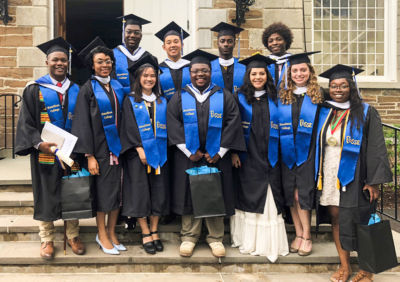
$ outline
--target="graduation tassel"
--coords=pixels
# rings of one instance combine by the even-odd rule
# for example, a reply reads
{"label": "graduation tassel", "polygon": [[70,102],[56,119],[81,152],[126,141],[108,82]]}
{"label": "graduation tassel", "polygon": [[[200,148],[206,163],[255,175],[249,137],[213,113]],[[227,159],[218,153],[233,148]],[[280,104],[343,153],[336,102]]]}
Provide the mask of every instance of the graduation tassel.
{"label": "graduation tassel", "polygon": [[318,181],[317,188],[318,190],[322,190],[322,176],[320,173],[318,176]]}
{"label": "graduation tassel", "polygon": [[123,17],[122,22],[122,44],[125,45],[124,38],[125,23],[126,23],[125,17]]}
{"label": "graduation tassel", "polygon": [[68,74],[71,75],[72,69],[72,51],[73,53],[72,48],[72,47],[73,46],[69,45],[69,59],[68,57],[69,61]]}
{"label": "graduation tassel", "polygon": [[181,45],[182,46],[181,49],[181,55],[182,57],[184,53],[183,52],[183,30],[181,27],[180,31]]}
{"label": "graduation tassel", "polygon": [[355,83],[355,84],[359,98],[362,99],[360,91],[357,84],[355,72],[353,67],[352,69],[352,74],[353,80]]}
{"label": "graduation tassel", "polygon": [[149,165],[147,165],[147,173],[150,174],[151,172],[151,166]]}
{"label": "graduation tassel", "polygon": [[336,187],[339,191],[341,187],[340,182],[340,181],[337,177],[336,183]]}
{"label": "graduation tassel", "polygon": [[240,59],[240,33],[238,36],[238,59]]}
{"label": "graduation tassel", "polygon": [[288,82],[287,76],[288,72],[287,71],[288,67],[287,66],[287,62],[285,62],[283,66],[285,69],[285,90],[287,90]]}
{"label": "graduation tassel", "polygon": [[161,170],[160,166],[158,166],[155,172],[156,175],[160,175],[161,174]]}

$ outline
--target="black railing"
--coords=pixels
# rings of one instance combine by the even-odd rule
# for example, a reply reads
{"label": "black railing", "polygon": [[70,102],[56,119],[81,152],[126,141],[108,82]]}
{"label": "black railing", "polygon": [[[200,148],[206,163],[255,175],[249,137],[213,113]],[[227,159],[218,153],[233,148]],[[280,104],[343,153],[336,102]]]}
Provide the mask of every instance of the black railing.
{"label": "black railing", "polygon": [[[2,129],[2,133],[4,136],[4,141],[3,146],[0,146],[0,151],[10,149],[12,150],[12,158],[15,158],[15,121],[16,117],[15,110],[18,106],[18,104],[21,100],[21,96],[16,94],[0,94],[0,109],[5,112],[3,116],[4,120],[4,128]],[[8,139],[9,132],[11,129],[11,144],[9,144]],[[11,105],[9,105],[9,100],[11,100]],[[11,125],[6,122],[11,121]],[[2,98],[4,102],[2,104]]]}
{"label": "black railing", "polygon": [[377,210],[384,215],[392,219],[400,222],[398,211],[398,200],[399,186],[398,188],[399,180],[399,175],[400,167],[398,155],[399,149],[400,144],[398,139],[400,135],[400,128],[387,124],[382,123],[385,136],[385,140],[392,171],[393,173],[393,182],[387,184],[381,185],[381,189],[380,198],[378,203]]}

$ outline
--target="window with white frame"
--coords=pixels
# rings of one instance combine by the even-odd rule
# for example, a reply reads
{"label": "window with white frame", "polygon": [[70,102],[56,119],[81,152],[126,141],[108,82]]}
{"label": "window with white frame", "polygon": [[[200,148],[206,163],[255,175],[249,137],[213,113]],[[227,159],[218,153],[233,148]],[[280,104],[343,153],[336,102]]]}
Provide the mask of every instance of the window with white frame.
{"label": "window with white frame", "polygon": [[317,73],[320,73],[337,64],[343,64],[365,69],[364,73],[360,74],[360,81],[392,81],[396,79],[396,52],[397,0],[313,0],[313,15],[312,20],[313,50],[319,50],[322,52],[313,56],[313,62]]}

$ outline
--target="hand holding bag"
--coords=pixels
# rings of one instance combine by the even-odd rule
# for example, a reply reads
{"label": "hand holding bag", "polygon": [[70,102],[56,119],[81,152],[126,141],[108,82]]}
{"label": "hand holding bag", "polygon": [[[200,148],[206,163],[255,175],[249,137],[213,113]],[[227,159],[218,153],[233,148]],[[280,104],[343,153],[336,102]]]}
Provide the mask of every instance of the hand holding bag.
{"label": "hand holding bag", "polygon": [[213,167],[201,166],[203,167],[196,167],[186,170],[189,175],[190,186],[193,210],[194,218],[200,218],[226,216],[224,200],[222,190],[221,177],[220,172],[217,168]]}
{"label": "hand holding bag", "polygon": [[[358,252],[359,268],[372,273],[379,273],[394,267],[398,265],[397,257],[391,230],[390,223],[388,220],[379,220],[375,212],[373,212],[368,225],[357,224],[357,228]],[[374,209],[376,210],[376,206],[373,202]]]}

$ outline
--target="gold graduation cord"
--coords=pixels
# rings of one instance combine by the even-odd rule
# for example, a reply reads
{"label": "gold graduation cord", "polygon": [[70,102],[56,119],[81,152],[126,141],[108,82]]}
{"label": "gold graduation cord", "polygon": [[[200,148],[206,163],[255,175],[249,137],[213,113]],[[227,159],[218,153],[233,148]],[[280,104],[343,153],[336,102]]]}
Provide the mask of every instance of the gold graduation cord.
{"label": "gold graduation cord", "polygon": [[[156,138],[156,105],[157,103],[155,99],[154,103],[153,112],[153,127],[154,135]],[[159,175],[161,173],[160,168],[160,166],[158,166],[155,172],[156,175]],[[149,165],[147,165],[147,173],[150,174],[151,172],[151,166]],[[150,113],[149,113],[147,104],[145,101],[146,109],[148,112],[150,117]]]}
{"label": "gold graduation cord", "polygon": [[[340,159],[341,161],[341,157],[344,144],[346,131],[348,124],[348,122],[350,111],[349,109],[348,112],[346,115],[344,130],[341,134],[343,136],[341,144]],[[336,186],[336,187],[339,191],[341,187],[340,181],[337,177]],[[339,164],[340,166],[340,162],[339,160]]]}
{"label": "gold graduation cord", "polygon": [[320,159],[319,165],[318,180],[317,184],[317,188],[318,190],[322,190],[322,166],[323,158],[322,160],[323,148],[324,140],[322,140],[324,131],[328,121],[332,112],[332,110],[331,108],[326,119],[321,130],[320,135],[320,145],[319,143],[320,150],[319,161]]}

